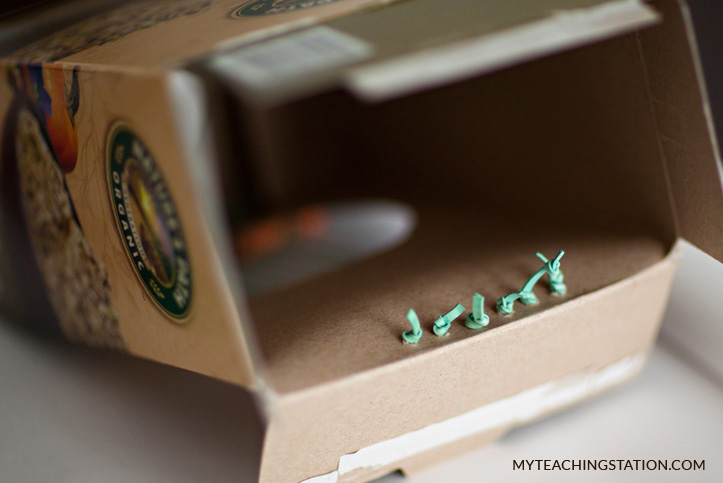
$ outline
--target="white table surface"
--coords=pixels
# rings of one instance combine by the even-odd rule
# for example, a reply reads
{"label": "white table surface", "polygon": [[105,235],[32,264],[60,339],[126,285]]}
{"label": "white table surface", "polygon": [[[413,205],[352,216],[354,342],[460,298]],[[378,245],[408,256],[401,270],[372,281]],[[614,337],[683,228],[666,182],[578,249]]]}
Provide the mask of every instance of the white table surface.
{"label": "white table surface", "polygon": [[[247,436],[260,434],[251,416],[249,397],[244,391],[197,375],[127,357],[44,340],[0,320],[0,483],[11,482],[243,482],[255,480],[258,452]],[[723,482],[723,352],[718,349],[723,341],[723,267],[687,246],[684,261],[676,280],[661,339],[643,373],[636,381],[563,413],[514,431],[496,443],[466,454],[407,479],[395,473],[379,480],[386,483],[545,481],[696,481]],[[512,459],[705,459],[705,472],[512,471]]]}

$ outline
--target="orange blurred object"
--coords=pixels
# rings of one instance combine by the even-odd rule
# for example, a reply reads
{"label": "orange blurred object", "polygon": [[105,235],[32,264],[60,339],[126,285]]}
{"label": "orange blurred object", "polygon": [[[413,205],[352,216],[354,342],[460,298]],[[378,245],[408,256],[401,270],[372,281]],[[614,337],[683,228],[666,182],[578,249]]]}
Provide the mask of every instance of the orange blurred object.
{"label": "orange blurred object", "polygon": [[234,242],[237,254],[243,258],[257,258],[279,249],[286,241],[291,233],[290,227],[287,221],[281,217],[273,217],[259,222],[237,233]]}
{"label": "orange blurred object", "polygon": [[296,230],[299,235],[306,238],[317,239],[321,238],[326,230],[329,223],[329,215],[326,209],[320,205],[311,205],[301,209],[296,216]]}
{"label": "orange blurred object", "polygon": [[46,117],[46,129],[61,168],[66,174],[74,170],[76,164],[78,151],[77,130],[71,117],[66,102],[66,83],[63,69],[55,66],[43,66],[43,73],[44,86],[51,99],[51,114]]}
{"label": "orange blurred object", "polygon": [[329,212],[321,205],[310,205],[299,210],[292,215],[279,215],[262,220],[239,230],[235,233],[234,243],[237,254],[242,258],[247,259],[260,258],[280,249],[294,237],[310,239],[321,239],[329,224]]}

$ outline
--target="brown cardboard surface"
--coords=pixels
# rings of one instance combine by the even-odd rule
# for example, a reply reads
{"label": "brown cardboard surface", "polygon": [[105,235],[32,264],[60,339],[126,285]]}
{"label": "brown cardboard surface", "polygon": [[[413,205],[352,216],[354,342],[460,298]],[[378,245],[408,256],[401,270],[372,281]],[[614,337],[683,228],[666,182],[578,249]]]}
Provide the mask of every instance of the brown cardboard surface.
{"label": "brown cardboard surface", "polygon": [[[501,72],[465,83],[378,105],[365,105],[340,94],[331,94],[278,109],[257,119],[258,137],[266,155],[258,167],[268,204],[284,207],[313,201],[367,197],[389,198],[409,203],[419,214],[419,226],[409,242],[391,252],[289,288],[251,299],[250,306],[275,388],[284,393],[342,378],[471,336],[462,326],[445,339],[428,336],[415,348],[402,346],[398,335],[406,328],[405,311],[414,307],[425,326],[460,302],[468,308],[475,290],[486,296],[487,310],[491,315],[496,299],[520,286],[537,267],[536,249],[552,255],[562,248],[568,252],[562,264],[570,271],[570,298],[594,291],[639,272],[664,257],[675,239],[653,116],[647,101],[645,78],[635,36],[628,36]],[[537,313],[538,308],[520,310],[517,315]],[[541,307],[560,302],[547,297]],[[360,119],[356,124],[344,123],[343,119]],[[493,325],[502,321],[493,314]]]}
{"label": "brown cardboard surface", "polygon": [[[409,243],[387,254],[363,261],[286,289],[259,296],[251,301],[251,308],[274,388],[282,393],[295,391],[334,380],[342,379],[407,358],[415,358],[479,335],[463,326],[463,317],[454,323],[449,335],[439,338],[430,331],[434,319],[450,310],[458,301],[471,311],[472,296],[476,291],[486,296],[486,312],[490,317],[491,335],[495,328],[513,324],[565,302],[599,289],[640,271],[663,258],[669,248],[656,239],[630,233],[585,232],[579,228],[548,229],[529,223],[489,230],[487,219],[474,212],[461,213],[438,210],[420,211],[419,227]],[[528,307],[518,305],[513,316],[502,316],[496,313],[495,302],[501,296],[518,289],[542,265],[534,255],[535,249],[552,257],[560,249],[567,250],[562,262],[569,292],[564,298],[551,297],[543,280],[536,290],[541,304]],[[417,346],[402,345],[400,334],[409,328],[405,315],[409,308],[414,308],[420,318],[425,334]]]}
{"label": "brown cardboard surface", "polygon": [[523,217],[534,209],[537,217],[610,227],[633,226],[672,240],[674,232],[663,168],[660,161],[655,121],[646,96],[647,84],[635,36],[627,36],[453,85],[379,104],[365,104],[339,91],[267,111],[246,111],[257,160],[253,165],[261,204],[274,208],[285,208],[309,202],[370,197],[391,198],[416,204],[447,203],[467,208],[480,207],[490,216]]}
{"label": "brown cardboard surface", "polygon": [[667,298],[676,261],[669,258],[636,275],[597,291],[490,331],[427,353],[311,389],[283,396],[279,399],[277,417],[272,419],[267,435],[262,466],[262,481],[285,482],[298,481],[336,470],[339,456],[355,452],[364,447],[447,419],[542,383],[587,369],[598,369],[629,355],[646,353],[653,342]]}
{"label": "brown cardboard surface", "polygon": [[665,160],[680,235],[718,259],[723,261],[723,194],[721,188],[721,166],[700,66],[687,7],[674,1],[664,0],[656,3],[665,17],[665,21],[661,27],[641,33],[640,40],[641,50],[646,62],[652,102],[657,116],[661,153]]}

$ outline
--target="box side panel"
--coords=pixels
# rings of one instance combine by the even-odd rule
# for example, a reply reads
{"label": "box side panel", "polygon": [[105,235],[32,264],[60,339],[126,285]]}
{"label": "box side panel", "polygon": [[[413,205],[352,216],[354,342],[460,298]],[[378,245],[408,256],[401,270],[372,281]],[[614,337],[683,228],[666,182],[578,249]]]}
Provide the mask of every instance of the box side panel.
{"label": "box side panel", "polygon": [[[31,264],[32,283],[20,288],[15,291],[32,293],[50,307],[64,335],[74,341],[111,348],[251,387],[254,383],[248,346],[212,240],[187,163],[203,164],[205,169],[213,169],[212,159],[188,160],[180,142],[165,74],[94,70],[63,64],[4,64],[4,96],[2,160],[4,218],[16,220],[11,234],[13,248],[20,248],[24,264]],[[10,283],[15,283],[23,266],[12,265]]]}
{"label": "box side panel", "polygon": [[[269,206],[290,209],[315,203],[330,204],[337,200],[391,199],[409,205],[417,214],[417,225],[404,244],[367,259],[253,297],[250,304],[275,390],[285,392],[296,391],[400,360],[416,353],[400,343],[400,334],[409,328],[404,315],[413,307],[425,327],[460,301],[467,309],[475,292],[485,295],[491,325],[511,322],[495,312],[495,299],[520,286],[539,268],[533,253],[566,250],[563,269],[571,281],[566,298],[578,297],[631,276],[662,259],[676,239],[644,74],[634,34],[465,82],[385,103],[368,105],[337,92],[260,114],[253,121],[259,151],[266,150],[254,163],[260,195]],[[457,323],[444,338],[423,337],[416,351],[435,351],[473,334]],[[513,316],[516,320],[565,301],[551,296],[534,307],[523,307]]]}
{"label": "box side panel", "polygon": [[662,26],[640,33],[640,45],[646,64],[653,107],[657,118],[660,146],[667,168],[670,189],[675,207],[679,234],[719,260],[723,260],[723,194],[721,186],[721,165],[716,143],[714,130],[688,10],[685,5],[674,0],[662,0],[655,3],[665,18]]}
{"label": "box side panel", "polygon": [[[363,479],[385,466],[390,470],[404,466],[403,460],[412,458],[426,449],[418,444],[425,438],[411,437],[406,445],[372,446],[471,412],[477,408],[488,413],[480,420],[479,433],[521,424],[554,408],[559,408],[595,392],[577,391],[582,388],[604,387],[630,376],[626,368],[640,369],[639,362],[653,342],[669,293],[675,262],[669,258],[638,275],[553,309],[489,331],[456,344],[338,382],[283,397],[268,433],[262,466],[262,481],[294,482],[336,471],[339,481]],[[573,375],[590,372],[604,375],[590,385]],[[443,430],[430,444],[443,444],[453,432]],[[472,426],[462,423],[457,429],[468,437],[476,433]],[[521,404],[530,389],[537,387],[532,405]],[[567,381],[554,390],[545,383]],[[500,428],[488,427],[491,421],[498,421]],[[504,398],[514,403],[507,408]]]}
{"label": "box side panel", "polygon": [[620,227],[621,220],[634,226],[645,221],[663,237],[675,237],[658,145],[655,121],[646,97],[647,82],[634,35],[627,36],[484,76],[388,102],[365,103],[339,91],[268,110],[246,109],[240,100],[259,159],[253,159],[259,193],[268,206],[286,207],[316,200],[360,196],[382,196],[414,202],[448,203],[477,208],[484,206],[492,217],[496,211],[523,216],[530,212],[530,199],[541,199],[550,210],[539,215],[595,222],[603,219]]}

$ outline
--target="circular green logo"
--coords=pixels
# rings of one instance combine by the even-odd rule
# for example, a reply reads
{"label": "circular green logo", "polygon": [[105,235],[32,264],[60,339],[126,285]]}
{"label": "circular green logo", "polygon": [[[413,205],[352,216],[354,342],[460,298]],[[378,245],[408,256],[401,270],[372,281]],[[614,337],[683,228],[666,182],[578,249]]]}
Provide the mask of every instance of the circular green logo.
{"label": "circular green logo", "polygon": [[233,15],[238,17],[251,16],[256,16],[289,12],[333,3],[340,0],[254,0],[245,4],[236,10]]}
{"label": "circular green logo", "polygon": [[151,154],[138,136],[124,124],[117,124],[111,131],[107,145],[108,180],[110,196],[120,236],[134,270],[152,299],[163,312],[177,320],[187,317],[191,304],[192,282],[190,265],[184,236],[175,205],[164,179]]}

